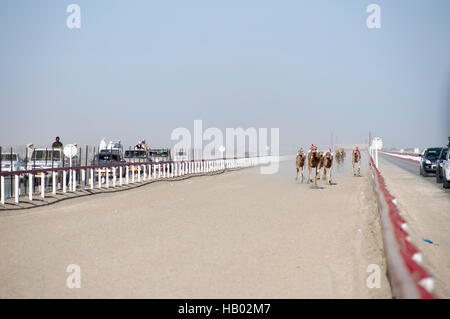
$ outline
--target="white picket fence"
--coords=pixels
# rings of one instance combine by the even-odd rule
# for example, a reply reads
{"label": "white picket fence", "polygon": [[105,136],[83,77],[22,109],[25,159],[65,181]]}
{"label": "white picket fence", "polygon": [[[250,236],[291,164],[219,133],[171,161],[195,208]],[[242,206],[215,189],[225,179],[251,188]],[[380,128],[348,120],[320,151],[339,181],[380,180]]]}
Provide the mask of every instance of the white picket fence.
{"label": "white picket fence", "polygon": [[[0,184],[1,204],[5,206],[5,178],[10,177],[13,181],[13,197],[16,204],[20,202],[20,184],[27,180],[27,185],[21,185],[28,188],[28,198],[31,202],[35,196],[40,196],[43,200],[50,191],[54,196],[60,189],[64,193],[90,189],[113,188],[130,184],[147,182],[153,180],[177,178],[181,176],[210,173],[222,170],[249,167],[268,163],[272,160],[278,160],[277,156],[264,156],[262,157],[228,158],[220,159],[159,162],[126,163],[117,165],[85,166],[27,170],[8,172],[0,172]],[[36,194],[34,184],[37,180],[39,190]]]}

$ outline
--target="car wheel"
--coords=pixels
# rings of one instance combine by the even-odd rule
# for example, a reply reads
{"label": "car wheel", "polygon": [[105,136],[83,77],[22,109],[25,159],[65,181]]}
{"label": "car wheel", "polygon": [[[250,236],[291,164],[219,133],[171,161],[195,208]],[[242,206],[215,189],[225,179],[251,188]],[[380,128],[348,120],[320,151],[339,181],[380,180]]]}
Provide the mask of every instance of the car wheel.
{"label": "car wheel", "polygon": [[444,176],[443,181],[443,187],[446,188],[450,188],[450,183]]}

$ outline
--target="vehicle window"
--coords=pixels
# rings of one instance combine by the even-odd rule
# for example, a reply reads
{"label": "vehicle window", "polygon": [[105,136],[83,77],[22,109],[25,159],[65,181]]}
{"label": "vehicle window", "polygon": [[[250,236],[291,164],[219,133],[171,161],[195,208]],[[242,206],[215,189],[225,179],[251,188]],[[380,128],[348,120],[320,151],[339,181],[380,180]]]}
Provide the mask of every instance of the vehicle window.
{"label": "vehicle window", "polygon": [[439,159],[442,160],[446,158],[448,151],[447,147],[446,149],[443,149],[440,155]]}
{"label": "vehicle window", "polygon": [[440,148],[438,149],[429,149],[426,154],[426,157],[431,158],[437,158],[439,155],[441,150]]}
{"label": "vehicle window", "polygon": [[119,159],[119,154],[101,153],[99,155],[99,160],[108,161],[112,160],[113,161],[118,161]]}
{"label": "vehicle window", "polygon": [[146,151],[144,150],[128,150],[126,151],[125,152],[125,157],[128,158],[146,158]]}
{"label": "vehicle window", "polygon": [[17,154],[13,154],[15,153],[11,154],[2,154],[1,158],[3,162],[4,161],[9,161],[10,163],[11,159],[13,161],[17,161]]}
{"label": "vehicle window", "polygon": [[119,153],[117,151],[113,150],[108,150],[110,151],[101,151],[98,158],[101,160],[113,160],[119,157]]}
{"label": "vehicle window", "polygon": [[[34,161],[34,160],[38,161],[42,161],[46,160],[51,161],[52,159],[52,150],[34,150],[32,154],[31,160]],[[54,150],[53,153],[53,160],[55,161],[59,161],[60,159],[60,152]]]}
{"label": "vehicle window", "polygon": [[156,157],[167,157],[168,155],[168,151],[166,150],[152,150],[151,152],[151,156]]}

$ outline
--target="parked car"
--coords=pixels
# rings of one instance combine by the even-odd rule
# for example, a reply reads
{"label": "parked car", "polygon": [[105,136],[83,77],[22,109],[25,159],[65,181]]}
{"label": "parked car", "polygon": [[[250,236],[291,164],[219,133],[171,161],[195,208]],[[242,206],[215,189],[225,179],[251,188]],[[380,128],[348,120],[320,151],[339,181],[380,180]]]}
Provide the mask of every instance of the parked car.
{"label": "parked car", "polygon": [[424,177],[428,176],[429,173],[435,173],[436,169],[436,162],[439,156],[442,149],[442,147],[435,147],[431,148],[426,148],[420,156],[420,175],[424,176]]}
{"label": "parked car", "polygon": [[436,161],[436,182],[438,183],[442,183],[443,181],[443,168],[446,162],[447,155],[448,151],[448,147],[443,147],[438,158]]}
{"label": "parked car", "polygon": [[442,176],[443,180],[443,187],[446,188],[450,188],[450,151],[448,151],[446,157],[446,161],[444,165],[443,166],[443,172]]}
{"label": "parked car", "polygon": [[40,148],[36,148],[32,150],[31,156],[28,160],[27,169],[43,169],[56,168],[63,167],[64,155],[62,149],[52,149]]}
{"label": "parked car", "polygon": [[[103,166],[101,165],[109,166],[113,166],[121,164],[125,164],[126,162],[123,157],[122,148],[112,148],[110,149],[102,149],[94,158],[91,163],[94,166]],[[100,171],[102,177],[106,176],[106,168],[102,168]],[[108,176],[112,176],[113,172],[114,171],[110,170]],[[119,176],[119,170],[116,171],[116,176]],[[123,172],[123,177],[125,174]]]}
{"label": "parked car", "polygon": [[142,149],[133,149],[131,150],[126,150],[124,154],[124,158],[127,163],[129,163],[144,162],[149,161],[149,154],[146,150]]}
{"label": "parked car", "polygon": [[[172,159],[171,150],[167,148],[152,148],[150,151],[150,157],[151,161],[156,163],[163,162],[168,162],[172,161]],[[171,173],[172,169],[170,165],[168,165],[165,170],[166,172]]]}
{"label": "parked car", "polygon": [[165,162],[170,161],[172,160],[171,151],[170,149],[166,148],[152,148],[150,151],[150,157],[153,162]]}
{"label": "parked car", "polygon": [[1,171],[5,171],[10,172],[12,171],[23,170],[25,165],[24,161],[21,158],[17,153],[2,153],[1,158]]}
{"label": "parked car", "polygon": [[177,150],[173,151],[174,157],[173,155],[173,160],[176,161],[187,161],[189,158],[187,152],[185,150],[179,149],[181,150]]}

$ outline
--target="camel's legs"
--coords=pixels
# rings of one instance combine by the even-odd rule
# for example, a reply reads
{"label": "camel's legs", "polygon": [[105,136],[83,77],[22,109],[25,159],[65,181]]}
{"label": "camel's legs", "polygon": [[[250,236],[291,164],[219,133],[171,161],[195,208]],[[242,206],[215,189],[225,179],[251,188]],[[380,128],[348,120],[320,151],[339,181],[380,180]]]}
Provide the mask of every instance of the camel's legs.
{"label": "camel's legs", "polygon": [[305,166],[301,167],[301,181],[303,184],[304,176],[304,167]]}
{"label": "camel's legs", "polygon": [[308,170],[309,172],[307,184],[308,184],[312,181],[311,178],[311,173],[312,167],[308,166]]}
{"label": "camel's legs", "polygon": [[316,172],[315,181],[315,185],[317,188],[317,180],[320,179],[320,171],[319,167],[316,167]]}
{"label": "camel's legs", "polygon": [[330,167],[328,171],[328,183],[331,184],[331,179],[332,167]]}
{"label": "camel's legs", "polygon": [[299,168],[296,168],[296,177],[295,179],[297,182],[298,178]]}

